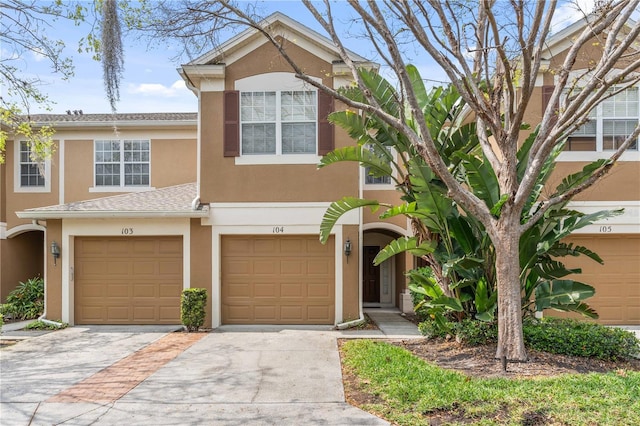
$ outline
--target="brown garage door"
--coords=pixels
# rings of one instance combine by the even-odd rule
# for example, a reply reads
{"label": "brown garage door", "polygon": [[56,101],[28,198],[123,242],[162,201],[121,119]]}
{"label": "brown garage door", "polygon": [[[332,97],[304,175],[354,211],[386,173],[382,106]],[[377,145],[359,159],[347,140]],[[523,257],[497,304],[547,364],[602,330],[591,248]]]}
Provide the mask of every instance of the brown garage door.
{"label": "brown garage door", "polygon": [[222,323],[227,324],[333,324],[335,315],[335,286],[334,245],[333,238],[325,245],[319,244],[317,235],[297,236],[223,236],[221,245],[222,261]]}
{"label": "brown garage door", "polygon": [[579,281],[587,283],[595,287],[596,295],[586,301],[597,311],[600,317],[598,322],[611,325],[640,325],[640,235],[619,235],[596,235],[572,236],[568,241],[578,245],[584,246],[598,254],[604,260],[604,266],[583,256],[576,258],[567,258],[560,259],[569,267],[582,267],[582,273],[573,278]]}
{"label": "brown garage door", "polygon": [[75,242],[75,304],[75,323],[80,324],[180,324],[180,297],[183,285],[182,244],[182,237],[76,237]]}

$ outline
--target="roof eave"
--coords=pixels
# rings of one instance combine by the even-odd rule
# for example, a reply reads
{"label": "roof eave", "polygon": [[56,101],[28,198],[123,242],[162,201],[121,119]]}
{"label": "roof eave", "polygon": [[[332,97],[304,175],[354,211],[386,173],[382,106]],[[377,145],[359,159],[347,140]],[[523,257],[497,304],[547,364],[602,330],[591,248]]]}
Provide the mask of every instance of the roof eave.
{"label": "roof eave", "polygon": [[166,211],[162,212],[154,211],[61,211],[57,210],[49,211],[22,211],[16,212],[17,216],[22,219],[34,219],[38,220],[55,219],[80,219],[103,218],[126,218],[130,219],[137,218],[201,218],[208,217],[208,209],[192,211],[187,212],[183,211]]}

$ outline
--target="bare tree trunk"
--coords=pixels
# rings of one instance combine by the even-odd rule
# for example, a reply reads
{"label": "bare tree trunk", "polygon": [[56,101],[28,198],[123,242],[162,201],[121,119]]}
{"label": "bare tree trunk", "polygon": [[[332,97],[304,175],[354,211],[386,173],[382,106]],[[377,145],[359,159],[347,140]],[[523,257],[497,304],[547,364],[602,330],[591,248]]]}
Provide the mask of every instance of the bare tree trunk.
{"label": "bare tree trunk", "polygon": [[511,361],[524,361],[528,359],[524,345],[521,306],[521,292],[519,276],[520,271],[519,258],[519,220],[505,220],[505,215],[500,219],[499,232],[499,237],[494,241],[496,257],[496,269],[498,300],[498,344],[495,358],[504,358]]}

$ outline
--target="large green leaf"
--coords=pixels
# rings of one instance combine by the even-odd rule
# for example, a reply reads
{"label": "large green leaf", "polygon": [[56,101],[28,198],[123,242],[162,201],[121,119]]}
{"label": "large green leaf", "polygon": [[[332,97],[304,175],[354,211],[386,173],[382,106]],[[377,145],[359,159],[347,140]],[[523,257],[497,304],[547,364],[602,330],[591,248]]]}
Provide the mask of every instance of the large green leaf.
{"label": "large green leaf", "polygon": [[540,311],[552,307],[556,310],[558,306],[563,306],[574,305],[594,295],[596,290],[591,286],[580,282],[570,280],[551,280],[540,283],[536,288],[535,295],[536,310]]}
{"label": "large green leaf", "polygon": [[345,197],[339,201],[333,202],[328,208],[323,217],[320,228],[320,240],[323,244],[326,243],[329,238],[331,231],[342,215],[351,210],[367,206],[371,207],[372,212],[376,211],[380,205],[379,201],[363,199],[352,197]]}
{"label": "large green leaf", "polygon": [[561,194],[563,194],[579,185],[588,179],[596,171],[601,168],[610,163],[610,159],[599,159],[583,167],[581,171],[570,175],[565,177],[560,185],[556,188],[556,192],[551,197]]}
{"label": "large green leaf", "polygon": [[483,200],[489,209],[491,209],[498,204],[501,199],[499,185],[494,171],[487,161],[477,156],[459,152],[455,154],[463,160],[463,166],[465,170],[467,182],[472,192],[479,198]]}
{"label": "large green leaf", "polygon": [[562,304],[551,305],[548,309],[552,309],[565,312],[573,312],[581,314],[586,317],[593,319],[598,319],[599,317],[596,311],[587,304],[583,302],[579,302],[574,304],[560,305]]}
{"label": "large green leaf", "polygon": [[339,162],[349,161],[354,162],[359,162],[361,166],[369,168],[369,173],[373,176],[379,177],[392,175],[392,169],[387,159],[382,158],[369,150],[369,149],[359,146],[349,146],[336,149],[323,156],[317,168],[320,168]]}
{"label": "large green leaf", "polygon": [[386,260],[398,254],[408,251],[415,256],[420,256],[427,255],[433,252],[437,244],[433,241],[426,241],[418,245],[418,239],[414,237],[400,237],[390,243],[380,251],[374,260],[374,265],[379,265]]}

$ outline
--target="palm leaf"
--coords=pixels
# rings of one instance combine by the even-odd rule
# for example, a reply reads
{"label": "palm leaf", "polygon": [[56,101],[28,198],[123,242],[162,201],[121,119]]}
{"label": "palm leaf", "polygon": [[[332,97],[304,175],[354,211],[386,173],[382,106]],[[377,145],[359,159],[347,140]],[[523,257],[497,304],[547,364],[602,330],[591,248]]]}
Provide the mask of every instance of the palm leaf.
{"label": "palm leaf", "polygon": [[370,206],[373,213],[379,208],[380,204],[379,201],[363,199],[352,197],[344,197],[343,199],[331,203],[324,215],[320,227],[320,240],[323,244],[326,243],[333,228],[342,215],[351,210],[366,206]]}
{"label": "palm leaf", "polygon": [[385,261],[398,254],[403,253],[408,251],[415,256],[423,256],[432,253],[435,249],[437,244],[433,241],[426,241],[418,245],[418,239],[414,237],[400,237],[390,243],[380,251],[373,261],[374,265],[379,265]]}
{"label": "palm leaf", "polygon": [[318,167],[319,168],[325,167],[334,163],[347,161],[358,162],[364,167],[368,167],[371,175],[378,177],[392,175],[392,169],[388,160],[384,159],[372,152],[368,149],[360,146],[348,146],[336,149],[323,156]]}

